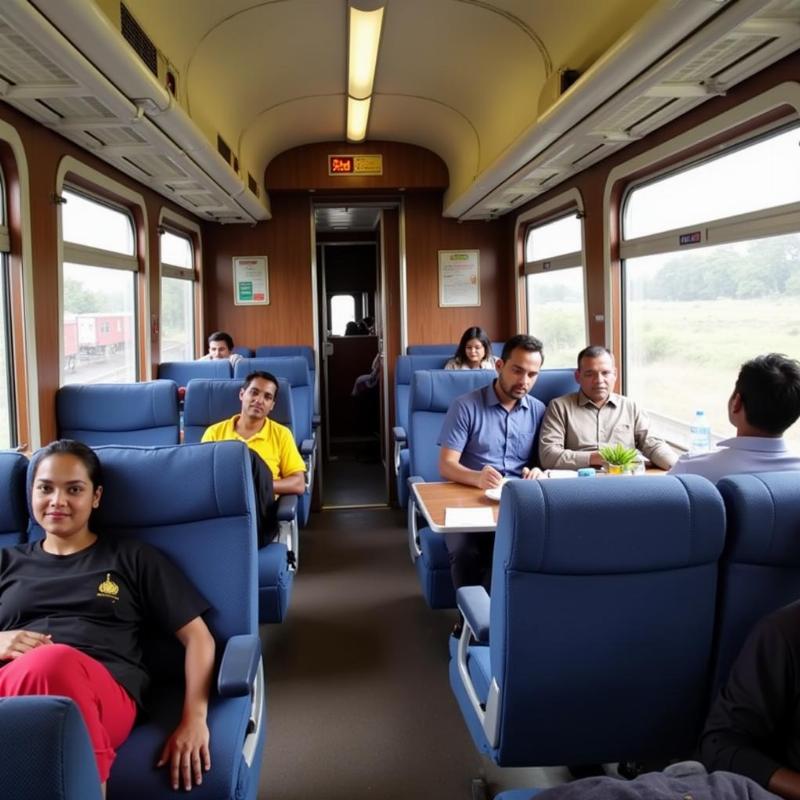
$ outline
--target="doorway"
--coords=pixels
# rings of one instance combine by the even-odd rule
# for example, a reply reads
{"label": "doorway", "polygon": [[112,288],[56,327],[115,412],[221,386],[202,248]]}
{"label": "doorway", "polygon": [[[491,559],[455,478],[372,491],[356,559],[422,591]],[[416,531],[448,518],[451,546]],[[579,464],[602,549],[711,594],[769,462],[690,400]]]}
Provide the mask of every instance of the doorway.
{"label": "doorway", "polygon": [[387,450],[384,400],[385,382],[383,371],[383,327],[384,323],[381,207],[365,205],[324,205],[314,207],[317,271],[319,336],[321,357],[322,453],[324,459],[323,508],[386,506],[388,502]]}

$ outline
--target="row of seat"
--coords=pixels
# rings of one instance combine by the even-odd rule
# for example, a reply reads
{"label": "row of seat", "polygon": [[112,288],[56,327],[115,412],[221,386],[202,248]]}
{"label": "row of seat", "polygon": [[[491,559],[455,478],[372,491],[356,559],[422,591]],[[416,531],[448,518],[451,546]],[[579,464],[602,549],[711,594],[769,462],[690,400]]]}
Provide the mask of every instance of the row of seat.
{"label": "row of seat", "polygon": [[[72,385],[60,388],[56,400],[59,437],[77,439],[93,447],[110,444],[131,444],[145,446],[177,444],[180,438],[177,387],[173,381],[160,380],[145,383]],[[279,391],[272,417],[292,430],[308,466],[306,490],[302,496],[285,496],[280,499],[278,509],[279,539],[258,550],[259,592],[259,613],[262,623],[282,622],[287,613],[300,549],[299,526],[306,524],[310,512],[315,460],[314,438],[299,439],[310,428],[299,423],[295,403],[303,401],[290,384],[292,372],[287,366],[288,379],[279,376]],[[231,416],[240,410],[239,391],[242,382],[232,379],[218,380],[191,380],[186,388],[184,416],[184,441],[189,444],[198,442],[209,425]],[[301,373],[306,374],[305,364],[302,359],[282,359]],[[307,411],[311,395],[305,394]],[[18,525],[14,530],[23,531]]]}
{"label": "row of seat", "polygon": [[[449,358],[454,356],[458,347],[458,342],[451,344],[426,344],[408,345],[406,348],[406,354],[411,355],[447,355]],[[502,353],[504,342],[495,342],[491,342],[492,354],[499,358]]]}
{"label": "row of seat", "polygon": [[[163,551],[182,570],[212,606],[205,618],[217,644],[217,676],[208,711],[212,768],[191,796],[224,800],[255,800],[266,732],[265,689],[259,635],[255,505],[249,458],[245,444],[238,442],[146,448],[109,446],[96,448],[105,476],[103,502],[97,512],[97,524],[103,535],[137,538]],[[100,797],[99,781],[82,723],[70,701],[55,697],[0,699],[0,784],[4,798],[43,797],[85,800]],[[118,800],[164,799],[174,797],[166,770],[154,766],[166,737],[180,719],[183,696],[183,651],[166,639],[148,644],[149,656],[158,664],[147,715],[140,718],[127,741],[120,748],[109,779],[109,794]],[[27,506],[24,501],[27,459],[18,453],[0,452],[0,544],[7,544],[27,527]]]}
{"label": "row of seat", "polygon": [[685,757],[693,751],[710,704],[753,625],[766,614],[800,598],[800,471],[724,477],[717,487],[700,476],[641,477],[586,481],[512,481],[503,488],[494,552],[491,600],[482,587],[464,587],[458,591],[458,604],[466,620],[465,631],[451,655],[450,683],[477,747],[502,766],[534,766]]}
{"label": "row of seat", "polygon": [[[453,401],[461,395],[490,383],[497,376],[494,371],[482,370],[447,371],[440,369],[424,369],[410,370],[430,358],[426,356],[407,356],[402,368],[410,371],[407,400],[407,414],[406,455],[402,457],[398,478],[407,471],[407,483],[442,480],[438,467],[439,453],[438,440],[445,416]],[[408,503],[408,530],[410,551],[426,601],[431,608],[455,608],[455,593],[451,579],[448,555],[442,535],[431,531],[427,526],[420,527],[419,515],[413,499]],[[576,390],[574,372],[569,369],[542,370],[530,394],[546,405],[554,398]]]}

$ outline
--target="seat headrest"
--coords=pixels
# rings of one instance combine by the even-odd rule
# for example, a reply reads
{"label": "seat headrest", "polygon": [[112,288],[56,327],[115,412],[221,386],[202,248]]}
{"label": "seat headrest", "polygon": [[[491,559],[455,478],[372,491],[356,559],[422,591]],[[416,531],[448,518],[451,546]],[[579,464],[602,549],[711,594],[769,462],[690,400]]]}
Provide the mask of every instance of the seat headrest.
{"label": "seat headrest", "polygon": [[313,371],[315,368],[314,351],[312,347],[307,345],[274,345],[270,346],[263,346],[257,347],[255,353],[249,355],[257,357],[278,357],[299,356],[305,358],[308,364],[309,370]]}
{"label": "seat headrest", "polygon": [[728,538],[726,544],[727,559],[733,562],[790,567],[800,567],[800,471],[787,471],[734,475],[721,479],[717,485],[725,503],[728,517]]}
{"label": "seat headrest", "polygon": [[395,369],[395,384],[410,384],[413,373],[419,370],[425,370],[442,369],[447,361],[453,354],[446,355],[432,354],[399,356],[396,362]]}
{"label": "seat headrest", "polygon": [[591,575],[665,570],[716,561],[721,553],[725,532],[725,513],[722,499],[713,484],[698,475],[681,476],[599,477],[595,479],[512,481],[503,487],[496,541],[495,564],[506,565],[506,571]]}
{"label": "seat headrest", "polygon": [[22,534],[26,531],[28,522],[28,507],[26,497],[26,474],[28,463],[28,459],[20,453],[9,451],[0,451],[0,485],[3,499],[0,503],[0,533],[17,533]]}
{"label": "seat headrest", "polygon": [[455,399],[473,390],[492,383],[497,376],[496,370],[420,370],[413,374],[411,381],[409,408],[415,410],[446,412]]}
{"label": "seat headrest", "polygon": [[250,373],[254,371],[266,371],[276,376],[285,378],[292,387],[311,386],[309,368],[306,359],[300,356],[288,356],[286,357],[259,357],[248,359],[243,359],[236,364],[234,370],[234,378],[241,381]]}
{"label": "seat headrest", "polygon": [[232,368],[230,362],[226,359],[214,359],[203,361],[192,361],[164,362],[158,365],[158,378],[172,380],[180,386],[186,386],[192,378],[221,379],[232,378]]}

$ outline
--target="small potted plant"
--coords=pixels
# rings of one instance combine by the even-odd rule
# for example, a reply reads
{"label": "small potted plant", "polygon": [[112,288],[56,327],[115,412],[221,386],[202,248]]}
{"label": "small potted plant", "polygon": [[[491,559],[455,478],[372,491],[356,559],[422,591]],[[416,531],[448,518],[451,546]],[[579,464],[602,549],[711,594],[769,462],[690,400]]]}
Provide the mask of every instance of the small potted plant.
{"label": "small potted plant", "polygon": [[631,473],[635,470],[638,460],[638,451],[634,448],[627,448],[620,444],[600,446],[599,451],[606,465],[606,470],[608,474],[620,474]]}

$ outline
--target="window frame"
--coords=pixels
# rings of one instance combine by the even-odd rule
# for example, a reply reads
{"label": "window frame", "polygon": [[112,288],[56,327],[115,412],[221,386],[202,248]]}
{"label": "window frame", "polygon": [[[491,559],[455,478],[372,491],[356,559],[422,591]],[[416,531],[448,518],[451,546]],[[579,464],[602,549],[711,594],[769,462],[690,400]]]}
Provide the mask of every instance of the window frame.
{"label": "window frame", "polygon": [[144,356],[150,351],[150,327],[142,322],[148,318],[150,305],[148,286],[148,244],[147,227],[143,221],[147,219],[146,207],[142,196],[71,156],[64,156],[59,164],[56,181],[57,197],[65,190],[127,215],[132,227],[134,252],[131,256],[65,241],[62,226],[62,213],[57,213],[58,271],[58,296],[59,386],[65,372],[64,353],[64,302],[63,291],[65,263],[78,263],[86,266],[116,269],[134,274],[132,327],[134,350],[134,382],[150,379],[152,371],[151,359]]}
{"label": "window frame", "polygon": [[[161,363],[163,356],[162,349],[163,343],[164,295],[163,282],[164,278],[182,280],[191,283],[191,300],[192,318],[190,328],[192,358],[197,357],[198,327],[198,295],[199,279],[197,267],[197,249],[195,241],[195,236],[174,224],[170,224],[170,217],[165,215],[162,210],[161,218],[158,229],[159,239],[159,322],[158,358]],[[189,245],[192,267],[180,267],[164,261],[162,257],[161,238],[166,233],[187,240]]]}
{"label": "window frame", "polygon": [[0,302],[3,308],[3,328],[0,332],[0,336],[5,350],[5,370],[6,396],[8,412],[8,423],[9,448],[16,448],[18,444],[18,422],[17,393],[14,365],[14,351],[13,308],[11,293],[11,278],[9,261],[11,254],[11,238],[8,225],[7,212],[8,207],[7,196],[8,185],[4,175],[2,164],[0,164],[0,273]]}

